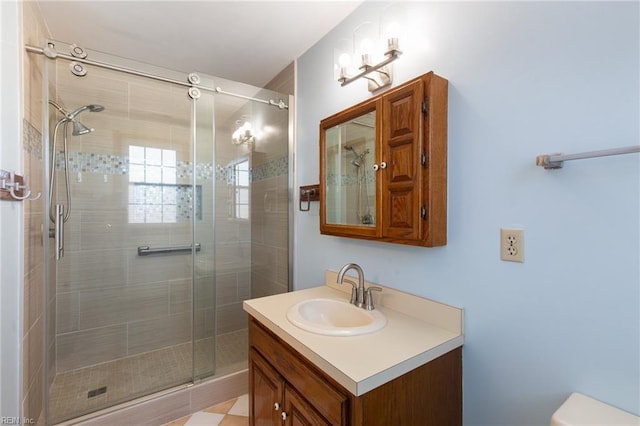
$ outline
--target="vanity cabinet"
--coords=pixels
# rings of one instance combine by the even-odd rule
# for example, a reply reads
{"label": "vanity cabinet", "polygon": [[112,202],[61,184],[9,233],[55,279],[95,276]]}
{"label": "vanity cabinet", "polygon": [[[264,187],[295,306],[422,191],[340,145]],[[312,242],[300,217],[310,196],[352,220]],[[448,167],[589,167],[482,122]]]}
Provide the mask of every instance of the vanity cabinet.
{"label": "vanity cabinet", "polygon": [[250,425],[286,425],[299,424],[322,425],[348,425],[348,394],[327,381],[324,375],[306,362],[283,342],[252,319],[249,326],[249,343]]}
{"label": "vanity cabinet", "polygon": [[448,81],[431,72],[323,120],[320,124],[320,229],[323,234],[422,246],[446,246],[447,222],[447,109]]}
{"label": "vanity cabinet", "polygon": [[249,369],[250,425],[326,425],[381,426],[396,425],[437,426],[462,424],[462,370],[461,347],[455,349],[427,363],[360,396],[352,394],[252,317],[249,319]]}

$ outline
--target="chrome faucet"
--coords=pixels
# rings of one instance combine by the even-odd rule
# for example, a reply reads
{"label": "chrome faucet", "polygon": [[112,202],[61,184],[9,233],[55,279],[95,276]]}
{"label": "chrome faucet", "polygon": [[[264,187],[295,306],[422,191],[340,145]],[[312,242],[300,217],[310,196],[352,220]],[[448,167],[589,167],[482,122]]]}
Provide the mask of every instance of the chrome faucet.
{"label": "chrome faucet", "polygon": [[345,281],[344,277],[346,272],[351,269],[355,270],[358,275],[358,281],[357,288],[355,283],[347,279],[346,281],[353,285],[352,291],[352,295],[350,303],[354,304],[361,308],[365,306],[364,301],[365,288],[364,287],[364,273],[361,267],[354,263],[348,263],[342,267],[338,274],[337,283],[341,284]]}
{"label": "chrome faucet", "polygon": [[[369,288],[365,289],[364,273],[361,267],[354,263],[348,263],[342,267],[337,276],[337,283],[341,284],[346,281],[352,285],[352,290],[350,303],[367,310],[374,310],[373,300],[371,291],[381,291],[381,287],[370,286]],[[345,279],[345,273],[351,269],[356,271],[358,275],[358,284],[348,279]]]}

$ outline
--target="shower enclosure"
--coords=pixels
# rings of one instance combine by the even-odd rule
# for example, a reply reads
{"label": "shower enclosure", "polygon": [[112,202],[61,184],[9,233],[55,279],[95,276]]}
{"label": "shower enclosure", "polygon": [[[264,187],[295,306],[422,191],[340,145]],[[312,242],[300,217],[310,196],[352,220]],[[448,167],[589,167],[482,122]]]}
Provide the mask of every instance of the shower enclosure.
{"label": "shower enclosure", "polygon": [[289,232],[289,174],[290,128],[289,96],[202,74],[188,75],[58,42],[49,42],[41,52],[48,56],[45,95],[46,115],[47,188],[51,187],[45,215],[51,238],[48,245],[45,295],[48,323],[46,328],[45,415],[50,425],[174,387],[187,385],[247,368],[247,325],[242,300],[288,291],[290,271]]}

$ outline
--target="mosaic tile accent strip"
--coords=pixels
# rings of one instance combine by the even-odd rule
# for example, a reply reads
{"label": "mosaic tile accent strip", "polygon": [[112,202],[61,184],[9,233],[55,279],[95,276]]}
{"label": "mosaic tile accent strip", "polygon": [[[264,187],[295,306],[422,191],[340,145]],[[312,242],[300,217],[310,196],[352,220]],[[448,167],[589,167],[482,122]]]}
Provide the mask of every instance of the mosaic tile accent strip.
{"label": "mosaic tile accent strip", "polygon": [[[358,176],[355,174],[327,174],[327,185],[332,186],[358,186]],[[367,171],[364,176],[367,185],[375,185],[375,172],[371,171]]]}
{"label": "mosaic tile accent strip", "polygon": [[[101,154],[85,153],[69,151],[69,170],[72,172],[84,172],[106,174],[128,174],[128,158],[115,155]],[[56,152],[56,170],[65,170],[63,151]]]}
{"label": "mosaic tile accent strip", "polygon": [[288,168],[289,164],[288,159],[288,155],[280,158],[266,163],[251,169],[251,181],[259,181],[265,179],[288,174]]}
{"label": "mosaic tile accent strip", "polygon": [[[71,151],[69,155],[69,167],[71,172],[83,172],[113,175],[125,175],[129,173],[129,157],[116,155],[75,152]],[[251,181],[258,181],[287,174],[289,162],[287,155],[251,169]],[[217,181],[230,182],[233,176],[232,166],[214,165],[210,163],[197,163],[196,168],[196,178],[203,181],[215,179]],[[179,161],[176,166],[177,178],[193,178],[192,163],[187,161]],[[65,169],[63,153],[59,150],[56,154],[56,169],[61,171]],[[39,135],[39,155],[42,156],[42,141]],[[25,138],[25,148],[27,143]],[[37,130],[33,129],[38,135]]]}
{"label": "mosaic tile accent strip", "polygon": [[42,135],[30,122],[23,118],[23,149],[28,153],[39,160],[42,160],[43,144]]}

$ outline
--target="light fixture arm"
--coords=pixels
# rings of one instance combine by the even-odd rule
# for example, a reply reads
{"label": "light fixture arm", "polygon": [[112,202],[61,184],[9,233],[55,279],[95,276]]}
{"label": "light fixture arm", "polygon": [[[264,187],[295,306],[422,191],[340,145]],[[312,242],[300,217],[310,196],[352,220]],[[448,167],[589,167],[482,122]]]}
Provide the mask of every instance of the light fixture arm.
{"label": "light fixture arm", "polygon": [[[343,87],[363,77],[375,84],[374,90],[376,90],[387,85],[390,85],[392,81],[392,70],[390,64],[398,58],[402,53],[400,50],[394,49],[384,53],[388,57],[377,64],[369,66],[369,65],[362,67],[363,71],[356,75],[351,77],[342,77],[338,80]],[[377,72],[379,78],[367,76],[373,72]]]}

